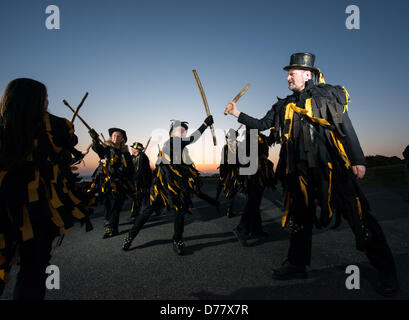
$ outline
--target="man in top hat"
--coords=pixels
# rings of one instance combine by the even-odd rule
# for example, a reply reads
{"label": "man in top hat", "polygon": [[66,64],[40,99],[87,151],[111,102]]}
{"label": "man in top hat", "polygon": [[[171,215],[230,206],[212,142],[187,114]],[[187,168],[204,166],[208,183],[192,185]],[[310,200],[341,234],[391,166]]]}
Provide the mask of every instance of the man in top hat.
{"label": "man in top hat", "polygon": [[[321,228],[329,225],[331,217],[335,217],[335,224],[339,225],[341,216],[347,221],[355,235],[357,249],[364,252],[380,274],[376,286],[377,291],[384,295],[393,295],[399,290],[393,256],[380,226],[371,214],[369,205],[356,180],[365,176],[365,158],[348,114],[348,94],[344,87],[325,84],[322,73],[314,65],[315,56],[310,53],[296,53],[291,56],[289,65],[285,67],[289,88],[293,93],[285,98],[277,101],[262,119],[256,119],[238,110],[232,101],[226,106],[232,109],[229,113],[237,117],[239,122],[250,128],[262,130],[273,128],[275,142],[281,144],[280,156],[276,171],[277,178],[282,182],[284,195],[283,200],[285,208],[282,225],[290,228],[291,233],[288,257],[281,268],[273,269],[273,277],[277,279],[307,278],[306,265],[310,266],[313,224]],[[315,216],[317,206],[321,208],[319,218]]]}
{"label": "man in top hat", "polygon": [[149,197],[149,190],[151,186],[152,175],[152,171],[150,167],[149,159],[145,153],[143,144],[136,142],[132,144],[130,149],[132,157],[132,161],[135,168],[135,178],[134,176],[136,192],[132,205],[131,212],[132,213],[131,218],[136,218],[139,214],[143,201],[147,202]]}

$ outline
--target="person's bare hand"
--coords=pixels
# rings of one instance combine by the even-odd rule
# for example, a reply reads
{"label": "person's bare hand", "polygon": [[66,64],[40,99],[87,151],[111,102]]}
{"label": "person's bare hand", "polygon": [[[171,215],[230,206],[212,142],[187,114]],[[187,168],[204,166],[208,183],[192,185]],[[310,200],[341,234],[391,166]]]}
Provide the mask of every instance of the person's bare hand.
{"label": "person's bare hand", "polygon": [[227,113],[232,115],[238,118],[240,114],[240,112],[236,107],[236,103],[232,101],[226,105],[225,110]]}
{"label": "person's bare hand", "polygon": [[362,165],[354,165],[356,166],[352,166],[352,169],[354,174],[358,179],[362,179],[365,175],[366,171],[366,167]]}

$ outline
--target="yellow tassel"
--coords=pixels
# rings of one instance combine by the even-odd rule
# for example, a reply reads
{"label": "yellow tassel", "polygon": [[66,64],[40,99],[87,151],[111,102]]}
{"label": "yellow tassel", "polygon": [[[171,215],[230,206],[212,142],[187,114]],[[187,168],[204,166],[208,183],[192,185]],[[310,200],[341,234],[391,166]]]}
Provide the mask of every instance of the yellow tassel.
{"label": "yellow tassel", "polygon": [[332,168],[333,168],[331,163],[329,162],[328,161],[329,175],[329,179],[328,196],[328,202],[329,214],[329,218],[331,218],[333,214],[332,209],[330,204],[331,194],[332,175]]}
{"label": "yellow tassel", "polygon": [[343,160],[347,169],[351,168],[351,164],[343,146],[343,145],[340,140],[336,137],[332,130],[330,132],[334,145],[337,149],[339,154]]}
{"label": "yellow tassel", "polygon": [[52,205],[54,208],[58,208],[62,206],[63,206],[63,204],[59,198],[55,189],[54,185],[52,183],[51,185],[51,193],[52,195],[50,201]]}
{"label": "yellow tassel", "polygon": [[176,196],[177,193],[168,183],[168,189],[171,190]]}
{"label": "yellow tassel", "polygon": [[289,103],[288,105],[287,103],[285,115],[285,120],[290,120],[290,125],[287,133],[284,134],[287,140],[288,141],[291,135],[292,126],[293,116],[294,109],[291,107],[295,107],[297,106],[293,103]]}
{"label": "yellow tassel", "polygon": [[82,219],[86,216],[76,207],[75,206],[72,212],[72,214],[75,218],[79,219]]}
{"label": "yellow tassel", "polygon": [[172,165],[169,165],[169,167],[177,176],[182,177],[182,176],[179,172],[178,170],[174,169]]}
{"label": "yellow tassel", "polygon": [[171,159],[169,155],[165,153],[163,155],[166,160],[170,163],[171,161]]}
{"label": "yellow tassel", "polygon": [[35,176],[34,180],[29,182],[28,185],[27,190],[28,188],[28,199],[29,203],[35,202],[39,200],[38,190],[40,174],[38,169],[36,169],[35,172]]}
{"label": "yellow tassel", "polygon": [[329,122],[326,120],[322,118],[317,118],[313,116],[311,104],[311,98],[310,98],[306,100],[305,105],[305,109],[300,108],[295,105],[296,104],[291,104],[290,107],[296,112],[305,115],[309,118],[314,122],[319,124],[323,126],[331,126]]}
{"label": "yellow tassel", "polygon": [[284,216],[283,214],[282,223],[282,227],[285,227],[286,222],[289,211],[290,203],[290,193],[288,192],[285,196],[283,200],[285,207]]}
{"label": "yellow tassel", "polygon": [[300,187],[302,192],[303,192],[304,196],[305,203],[308,208],[309,201],[308,200],[308,195],[306,187],[308,185],[306,180],[301,176],[299,176]]}
{"label": "yellow tassel", "polygon": [[176,180],[174,180],[174,184],[175,184],[177,188],[181,189],[180,185],[178,184]]}
{"label": "yellow tassel", "polygon": [[356,197],[357,206],[360,219],[361,221],[362,219],[362,209],[361,204],[359,198],[360,197]]}
{"label": "yellow tassel", "polygon": [[346,104],[345,103],[343,112],[344,114],[347,110],[348,112],[348,104],[350,101],[349,97],[349,93],[347,91],[345,87],[342,87],[343,91],[345,92]]}
{"label": "yellow tassel", "polygon": [[327,83],[325,81],[324,75],[321,71],[319,74],[319,77],[318,84],[323,84]]}
{"label": "yellow tassel", "polygon": [[5,272],[5,270],[4,269],[0,269],[0,279],[5,283],[7,283],[10,279],[9,273]]}
{"label": "yellow tassel", "polygon": [[283,133],[286,138],[286,143],[287,149],[286,147],[287,154],[286,173],[287,174],[288,174],[290,169],[289,160],[289,150],[288,146],[289,140],[291,136],[291,132],[293,123],[293,119],[294,109],[291,107],[295,106],[293,107],[297,106],[293,103],[290,103],[286,105],[285,120],[289,120],[290,122],[289,128],[287,133]]}

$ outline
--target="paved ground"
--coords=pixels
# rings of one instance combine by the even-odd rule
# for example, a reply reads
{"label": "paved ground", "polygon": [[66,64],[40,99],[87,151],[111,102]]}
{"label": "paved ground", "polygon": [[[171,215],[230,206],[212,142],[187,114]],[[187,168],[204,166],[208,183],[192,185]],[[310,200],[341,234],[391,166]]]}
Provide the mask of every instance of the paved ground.
{"label": "paved ground", "polygon": [[[94,231],[87,233],[77,225],[66,237],[61,247],[54,252],[51,263],[59,266],[61,275],[61,290],[49,290],[45,299],[178,299],[182,300],[199,299],[221,300],[284,299],[385,299],[373,291],[372,286],[376,275],[364,255],[356,250],[352,233],[345,222],[338,230],[315,231],[313,239],[313,257],[308,279],[284,282],[271,279],[271,267],[280,265],[286,256],[288,245],[288,232],[280,227],[282,213],[279,200],[281,196],[279,192],[267,190],[262,201],[262,213],[264,229],[270,236],[264,240],[254,240],[249,247],[240,247],[232,232],[241,217],[228,218],[222,213],[226,209],[223,204],[220,213],[197,197],[194,202],[195,208],[192,215],[187,216],[185,230],[186,256],[175,256],[170,239],[173,231],[172,218],[167,212],[150,220],[135,240],[129,252],[123,252],[120,247],[124,236],[129,228],[129,202],[122,213],[119,237],[102,240],[103,224],[102,208],[97,209],[92,220]],[[409,299],[409,293],[409,202],[404,201],[408,190],[396,188],[380,189],[364,189],[373,209],[373,213],[383,228],[395,257],[402,289],[396,299]],[[347,290],[345,286],[345,267],[352,264],[359,265],[361,277],[360,290]],[[10,299],[14,282],[10,281],[1,299]],[[239,196],[236,208],[241,209],[244,204],[244,197]],[[204,191],[214,195],[214,187],[208,186]],[[14,268],[13,276],[18,268]]]}

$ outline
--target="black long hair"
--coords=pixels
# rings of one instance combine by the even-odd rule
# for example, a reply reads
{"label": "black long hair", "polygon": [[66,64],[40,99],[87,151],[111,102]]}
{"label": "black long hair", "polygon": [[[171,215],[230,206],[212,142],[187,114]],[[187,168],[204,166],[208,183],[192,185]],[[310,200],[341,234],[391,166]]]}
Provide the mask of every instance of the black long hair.
{"label": "black long hair", "polygon": [[22,163],[26,157],[30,154],[33,149],[34,141],[43,126],[42,119],[45,111],[44,108],[47,95],[47,90],[45,85],[35,80],[24,78],[19,78],[10,82],[7,86],[0,101],[0,169],[8,169]]}

